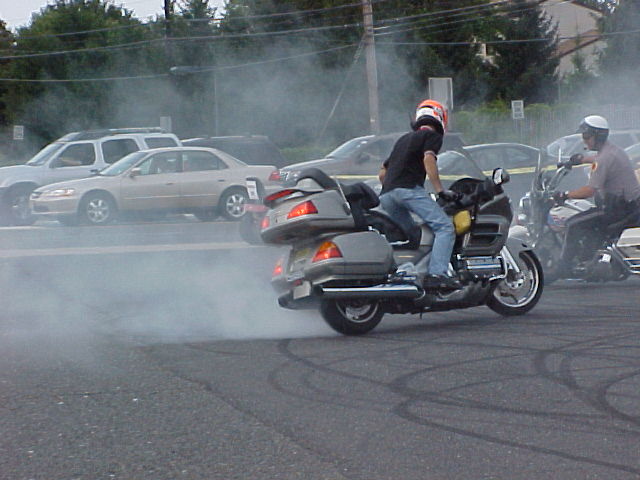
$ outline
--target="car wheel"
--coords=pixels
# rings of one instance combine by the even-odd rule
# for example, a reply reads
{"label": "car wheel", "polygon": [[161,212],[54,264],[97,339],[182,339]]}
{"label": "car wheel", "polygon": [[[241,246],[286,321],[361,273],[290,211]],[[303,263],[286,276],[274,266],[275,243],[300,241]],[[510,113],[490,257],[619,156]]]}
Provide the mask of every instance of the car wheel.
{"label": "car wheel", "polygon": [[79,210],[79,216],[84,222],[93,225],[105,225],[115,220],[117,213],[115,202],[107,193],[94,192],[96,193],[89,193],[82,201]]}
{"label": "car wheel", "polygon": [[245,213],[245,204],[247,200],[247,194],[245,190],[240,188],[234,188],[225,192],[220,199],[218,208],[221,215],[228,220],[237,221],[243,217]]}
{"label": "car wheel", "polygon": [[25,186],[21,186],[10,189],[6,197],[6,210],[8,223],[15,225],[32,225],[35,221],[35,217],[32,213],[29,203],[29,198],[34,189],[33,187]]}
{"label": "car wheel", "polygon": [[209,222],[213,221],[218,217],[218,213],[216,209],[204,209],[194,212],[194,216],[199,220],[203,222]]}

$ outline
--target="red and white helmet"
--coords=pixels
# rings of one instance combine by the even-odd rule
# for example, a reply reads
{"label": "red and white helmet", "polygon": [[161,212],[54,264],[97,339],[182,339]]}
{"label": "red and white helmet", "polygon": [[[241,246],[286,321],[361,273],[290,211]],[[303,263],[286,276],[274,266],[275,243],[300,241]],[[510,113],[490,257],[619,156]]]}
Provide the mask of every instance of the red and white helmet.
{"label": "red and white helmet", "polygon": [[415,120],[412,125],[416,130],[423,126],[430,126],[443,135],[447,128],[448,121],[448,117],[446,109],[441,103],[431,99],[427,99],[419,103],[416,110]]}

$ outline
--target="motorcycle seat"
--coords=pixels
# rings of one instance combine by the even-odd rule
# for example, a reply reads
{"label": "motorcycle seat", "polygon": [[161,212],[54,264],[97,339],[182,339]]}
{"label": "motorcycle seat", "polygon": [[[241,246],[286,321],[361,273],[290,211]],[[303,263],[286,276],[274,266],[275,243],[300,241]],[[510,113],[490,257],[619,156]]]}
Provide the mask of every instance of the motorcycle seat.
{"label": "motorcycle seat", "polygon": [[368,226],[382,233],[394,249],[401,249],[414,250],[420,247],[422,232],[421,228],[415,223],[410,232],[408,231],[385,212],[380,210],[370,210],[366,212],[366,221]]}
{"label": "motorcycle seat", "polygon": [[624,217],[620,220],[606,226],[606,231],[607,235],[614,236],[618,236],[624,229],[632,227],[636,227],[640,225],[640,212],[632,212]]}

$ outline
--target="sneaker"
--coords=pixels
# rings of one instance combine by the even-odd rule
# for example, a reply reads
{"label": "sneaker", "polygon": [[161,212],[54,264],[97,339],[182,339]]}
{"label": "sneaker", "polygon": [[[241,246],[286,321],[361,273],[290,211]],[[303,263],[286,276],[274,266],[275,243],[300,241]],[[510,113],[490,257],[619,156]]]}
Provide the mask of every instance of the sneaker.
{"label": "sneaker", "polygon": [[451,277],[443,275],[427,275],[424,284],[426,289],[441,290],[455,290],[459,289],[463,286],[458,279]]}

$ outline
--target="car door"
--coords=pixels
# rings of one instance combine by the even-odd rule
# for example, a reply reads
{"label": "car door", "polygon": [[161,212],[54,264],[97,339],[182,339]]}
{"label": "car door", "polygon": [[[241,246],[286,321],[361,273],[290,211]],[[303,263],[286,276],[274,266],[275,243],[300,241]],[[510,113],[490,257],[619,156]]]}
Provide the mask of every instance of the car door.
{"label": "car door", "polygon": [[232,172],[228,165],[217,155],[211,152],[199,150],[183,152],[183,171],[180,184],[181,204],[182,208],[207,208],[217,206],[222,192],[231,184]]}
{"label": "car door", "polygon": [[181,152],[174,151],[152,154],[122,176],[120,191],[120,201],[122,209],[131,210],[167,210],[179,208],[180,198]]}
{"label": "car door", "polygon": [[49,162],[49,168],[45,179],[46,183],[52,183],[88,177],[92,175],[92,170],[96,169],[96,159],[97,157],[95,147],[92,142],[80,142],[70,144],[62,148]]}

